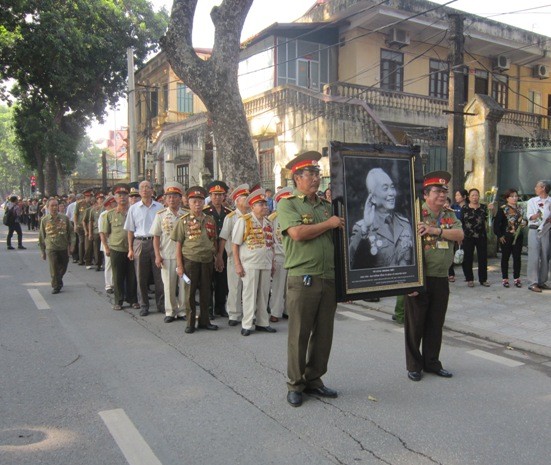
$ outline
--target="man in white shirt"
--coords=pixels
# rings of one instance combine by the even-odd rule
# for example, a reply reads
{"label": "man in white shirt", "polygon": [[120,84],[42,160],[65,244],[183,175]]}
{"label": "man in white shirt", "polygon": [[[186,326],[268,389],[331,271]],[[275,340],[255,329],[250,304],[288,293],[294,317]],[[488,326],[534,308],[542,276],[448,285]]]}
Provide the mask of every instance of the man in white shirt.
{"label": "man in white shirt", "polygon": [[551,197],[548,196],[551,189],[551,185],[549,181],[541,180],[536,183],[535,188],[536,197],[531,198],[527,204],[527,215],[529,231],[528,234],[528,254],[527,275],[530,283],[529,290],[540,293],[544,290],[551,289],[546,283],[548,279],[550,254],[550,250],[549,229],[543,235],[538,231],[548,219],[551,206]]}
{"label": "man in white shirt", "polygon": [[165,207],[161,204],[153,200],[153,190],[149,181],[142,181],[139,185],[139,192],[142,199],[129,208],[124,228],[128,233],[128,258],[134,261],[137,281],[138,297],[141,309],[140,316],[146,316],[149,314],[148,283],[152,272],[155,288],[155,298],[158,312],[164,313],[163,290],[163,285],[160,270],[155,264],[155,256],[153,244],[153,236],[150,232],[156,213]]}

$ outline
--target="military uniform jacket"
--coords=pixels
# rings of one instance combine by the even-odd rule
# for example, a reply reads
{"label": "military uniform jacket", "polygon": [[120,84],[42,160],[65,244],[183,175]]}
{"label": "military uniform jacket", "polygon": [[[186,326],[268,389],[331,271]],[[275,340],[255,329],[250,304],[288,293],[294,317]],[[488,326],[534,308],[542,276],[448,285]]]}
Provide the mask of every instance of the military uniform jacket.
{"label": "military uniform jacket", "polygon": [[95,235],[99,234],[99,229],[98,225],[99,221],[99,217],[104,210],[102,207],[97,207],[95,206],[91,208],[90,213],[90,217],[89,221],[92,221],[92,233]]}
{"label": "military uniform jacket", "polygon": [[306,196],[295,190],[294,195],[279,201],[277,205],[278,218],[283,236],[283,242],[285,253],[285,267],[288,271],[288,276],[298,276],[307,275],[320,276],[326,279],[334,279],[334,256],[333,233],[329,230],[314,239],[303,241],[293,241],[286,232],[289,228],[302,225],[317,224],[327,220],[332,216],[330,203],[324,199],[316,198],[312,204]]}
{"label": "military uniform jacket", "polygon": [[243,266],[249,269],[271,270],[274,257],[273,242],[274,244],[272,223],[266,218],[257,219],[252,213],[248,213],[240,218],[235,225],[232,234],[232,243],[239,245],[239,257]]}
{"label": "military uniform jacket", "polygon": [[176,223],[170,237],[174,241],[182,243],[182,253],[184,257],[190,260],[202,263],[207,263],[213,261],[216,250],[217,235],[216,230],[216,224],[213,218],[209,215],[202,214],[201,217],[197,217],[190,213],[186,213]]}
{"label": "military uniform jacket", "polygon": [[221,232],[226,216],[232,212],[232,210],[226,206],[222,205],[220,214],[218,213],[215,207],[210,204],[203,207],[203,213],[212,216],[215,221],[217,228],[217,235],[220,237]]}
{"label": "military uniform jacket", "polygon": [[82,223],[83,219],[84,221],[84,216],[86,211],[89,207],[88,203],[86,200],[82,199],[83,200],[78,201],[75,207],[74,216],[74,223],[75,229],[79,230],[83,230]]}
{"label": "military uniform jacket", "polygon": [[274,250],[275,256],[279,257],[284,258],[283,238],[281,228],[279,223],[277,211],[275,211],[267,217],[271,221],[274,233],[273,235],[274,239]]}
{"label": "military uniform jacket", "polygon": [[111,210],[102,218],[102,222],[100,232],[109,236],[109,248],[119,252],[128,252],[128,234],[124,227],[127,215],[127,211],[120,211],[116,208]]}
{"label": "military uniform jacket", "polygon": [[222,229],[220,233],[220,238],[226,240],[225,249],[228,257],[233,257],[232,252],[232,246],[231,242],[233,229],[238,219],[243,215],[238,208],[230,213],[225,217],[224,222]]}
{"label": "military uniform jacket", "polygon": [[385,214],[375,213],[372,224],[366,227],[363,218],[354,225],[350,241],[349,252],[352,269],[359,269],[411,265],[413,261],[413,239],[411,226],[407,218],[395,213],[389,213]]}
{"label": "military uniform jacket", "polygon": [[185,214],[185,210],[179,209],[175,215],[170,208],[166,208],[157,212],[150,230],[150,235],[157,236],[160,238],[160,254],[163,259],[176,259],[176,242],[171,239],[171,235],[175,225],[179,218]]}
{"label": "military uniform jacket", "polygon": [[[447,277],[449,268],[453,261],[454,252],[453,241],[448,241],[445,239],[430,235],[426,235],[422,237],[423,253],[425,261],[425,272],[428,277]],[[432,227],[438,227],[444,229],[462,229],[462,224],[457,218],[453,210],[450,209],[441,211],[437,216],[429,209],[426,203],[422,204],[422,221]],[[443,247],[438,242],[444,243]]]}
{"label": "military uniform jacket", "polygon": [[68,250],[69,246],[74,247],[76,239],[72,225],[67,216],[59,213],[55,218],[49,213],[42,218],[40,225],[39,238],[39,244],[42,252],[49,251],[57,251]]}

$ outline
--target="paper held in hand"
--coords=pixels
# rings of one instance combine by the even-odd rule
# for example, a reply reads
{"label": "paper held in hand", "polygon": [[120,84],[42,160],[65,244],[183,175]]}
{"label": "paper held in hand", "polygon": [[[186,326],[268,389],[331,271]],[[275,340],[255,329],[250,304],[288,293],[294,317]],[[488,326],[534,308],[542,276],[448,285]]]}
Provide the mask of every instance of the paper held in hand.
{"label": "paper held in hand", "polygon": [[189,285],[191,282],[190,278],[184,273],[181,279],[187,284]]}

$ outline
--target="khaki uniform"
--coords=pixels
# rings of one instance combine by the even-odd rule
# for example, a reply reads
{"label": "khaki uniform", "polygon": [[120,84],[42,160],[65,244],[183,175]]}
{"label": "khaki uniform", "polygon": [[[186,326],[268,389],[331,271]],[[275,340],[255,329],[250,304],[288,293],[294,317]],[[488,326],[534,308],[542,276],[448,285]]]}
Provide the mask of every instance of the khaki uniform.
{"label": "khaki uniform", "polygon": [[86,210],[88,209],[88,201],[85,199],[83,199],[78,201],[75,207],[74,214],[74,227],[75,231],[78,236],[78,255],[79,265],[84,265],[85,255],[85,233],[82,224]]}
{"label": "khaki uniform", "polygon": [[131,305],[137,303],[137,287],[135,271],[133,263],[128,258],[128,237],[127,232],[124,228],[124,224],[127,216],[127,212],[121,212],[114,208],[103,217],[100,232],[109,236],[108,244],[109,244],[111,263],[113,274],[113,278],[115,305],[121,305],[125,299]]}
{"label": "khaki uniform", "polygon": [[[333,231],[328,231],[313,239],[305,241],[293,241],[286,232],[290,228],[296,226],[321,223],[332,216],[330,203],[317,197],[312,204],[306,196],[295,190],[295,195],[281,200],[277,205],[278,219],[282,231],[285,254],[285,267],[288,271],[287,292],[287,309],[289,316],[288,341],[288,390],[301,392],[305,389],[312,389],[324,386],[321,378],[326,372],[332,344],[334,320],[336,308],[336,297],[334,277],[334,258]],[[311,286],[304,286],[303,282],[305,274],[311,276]]]}
{"label": "khaki uniform", "polygon": [[171,239],[181,244],[184,263],[184,271],[191,281],[189,285],[185,284],[185,292],[188,302],[186,309],[188,327],[195,327],[196,312],[195,297],[198,288],[200,293],[200,307],[199,326],[206,326],[210,324],[208,311],[212,295],[211,290],[212,277],[214,266],[214,258],[216,251],[217,238],[215,221],[211,216],[202,214],[199,218],[188,212],[177,221],[171,235]]}
{"label": "khaki uniform", "polygon": [[[407,370],[411,372],[432,371],[439,371],[442,367],[439,356],[442,340],[442,330],[448,305],[449,293],[448,270],[453,261],[454,251],[454,242],[443,239],[439,239],[435,236],[425,235],[423,239],[423,251],[425,267],[426,281],[425,289],[415,297],[405,296],[405,317],[404,324]],[[425,202],[422,207],[423,221],[431,226],[446,229],[462,229],[461,223],[452,211],[444,211],[440,217],[435,217]],[[420,348],[422,341],[422,352]]]}
{"label": "khaki uniform", "polygon": [[176,254],[176,243],[170,238],[175,224],[181,216],[185,214],[184,210],[180,209],[175,215],[168,207],[157,212],[150,230],[150,234],[160,238],[160,253],[163,260],[163,264],[161,270],[161,274],[164,290],[164,296],[165,312],[166,316],[181,316],[185,315],[185,292],[183,280],[178,277],[176,270],[177,265]]}
{"label": "khaki uniform", "polygon": [[89,215],[88,221],[92,226],[92,249],[97,271],[100,271],[103,264],[103,253],[101,250],[101,243],[98,226],[100,214],[103,212],[103,207],[97,205],[90,208],[88,215]]}
{"label": "khaki uniform", "polygon": [[39,232],[39,244],[42,252],[47,254],[50,268],[51,280],[52,288],[59,290],[63,287],[63,283],[62,279],[67,269],[69,258],[69,249],[75,245],[76,239],[72,225],[66,215],[59,214],[54,217],[50,214],[46,214],[41,220]]}
{"label": "khaki uniform", "polygon": [[[256,314],[256,325],[264,327],[269,326],[269,318],[267,310],[274,253],[273,248],[273,230],[271,222],[266,218],[257,218],[251,212],[240,218],[233,229],[232,236],[232,243],[239,246],[239,257],[245,273],[242,279],[243,285],[243,314],[242,325],[243,329],[252,329],[254,319]],[[229,271],[235,273],[235,268]]]}
{"label": "khaki uniform", "polygon": [[268,218],[272,223],[272,225],[274,232],[274,272],[272,278],[270,301],[270,305],[271,315],[280,319],[285,312],[285,302],[287,278],[287,271],[284,266],[285,256],[283,245],[283,238],[278,218],[277,212],[273,212]]}
{"label": "khaki uniform", "polygon": [[228,287],[227,311],[229,316],[229,320],[240,321],[243,315],[242,296],[243,283],[241,278],[235,272],[235,262],[233,257],[231,240],[233,229],[237,221],[242,215],[241,211],[237,209],[229,214],[225,217],[222,229],[220,233],[220,238],[226,240],[225,249],[227,256],[227,264],[226,268],[231,271],[227,273]]}
{"label": "khaki uniform", "polygon": [[406,218],[396,213],[384,214],[376,213],[373,222],[369,227],[365,227],[364,220],[360,220],[354,225],[350,241],[349,252],[352,269],[359,269],[398,266],[411,265],[413,261],[413,237],[411,225]]}
{"label": "khaki uniform", "polygon": [[[108,290],[113,289],[113,278],[111,261],[111,257],[104,254],[103,242],[101,244],[100,249],[104,258],[104,273],[105,289]],[[97,224],[98,228],[98,232],[101,232],[102,227],[101,226],[104,221],[105,221],[105,217],[109,210],[105,210],[100,213]]]}

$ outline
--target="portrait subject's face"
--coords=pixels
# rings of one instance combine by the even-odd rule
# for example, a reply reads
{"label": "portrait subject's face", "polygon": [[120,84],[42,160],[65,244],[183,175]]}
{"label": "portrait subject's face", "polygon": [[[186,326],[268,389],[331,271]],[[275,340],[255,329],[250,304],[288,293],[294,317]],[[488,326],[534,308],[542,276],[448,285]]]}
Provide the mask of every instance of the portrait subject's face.
{"label": "portrait subject's face", "polygon": [[371,191],[371,201],[377,209],[394,210],[396,198],[396,189],[390,177],[385,173],[381,173],[376,179],[373,189]]}

